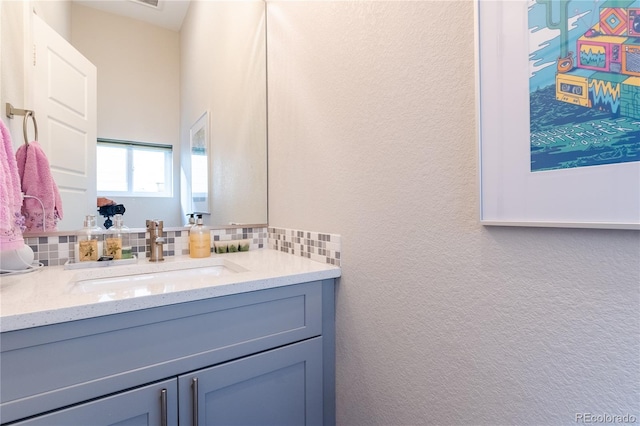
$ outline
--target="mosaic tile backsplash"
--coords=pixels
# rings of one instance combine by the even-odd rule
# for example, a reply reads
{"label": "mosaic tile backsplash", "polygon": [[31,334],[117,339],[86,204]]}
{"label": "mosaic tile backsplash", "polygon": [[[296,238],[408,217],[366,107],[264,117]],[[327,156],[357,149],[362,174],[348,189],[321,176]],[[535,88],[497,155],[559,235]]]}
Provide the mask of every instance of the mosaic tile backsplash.
{"label": "mosaic tile backsplash", "polygon": [[341,239],[340,235],[282,228],[269,227],[269,248],[296,255],[309,258],[309,259],[338,266],[341,266]]}
{"label": "mosaic tile backsplash", "polygon": [[[341,260],[340,235],[272,227],[259,227],[257,228],[244,228],[218,229],[212,230],[212,242],[221,241],[249,240],[250,244],[250,250],[263,249],[273,249],[294,255],[298,255],[319,262],[340,266]],[[74,261],[74,251],[77,240],[76,235],[61,235],[57,236],[33,237],[25,236],[25,243],[33,249],[36,261],[46,266],[55,266],[64,265],[68,260]],[[188,229],[175,231],[165,231],[163,235],[167,241],[164,245],[163,256],[185,255],[189,253],[189,240]],[[145,257],[149,257],[149,243],[148,234],[144,232],[132,232],[130,236],[133,254],[145,253]]]}
{"label": "mosaic tile backsplash", "polygon": [[[46,266],[56,266],[63,265],[69,260],[74,261],[74,251],[77,240],[76,235],[65,235],[66,236],[25,237],[25,243],[34,250],[35,260]],[[260,249],[267,246],[267,228],[260,227],[258,228],[240,228],[212,230],[212,241],[250,240],[250,250]],[[169,256],[189,254],[189,238],[188,229],[162,232],[166,240],[163,249],[163,256]],[[148,233],[142,232],[131,232],[130,237],[133,253],[139,257],[150,257],[150,251]],[[139,256],[142,252],[145,256]]]}

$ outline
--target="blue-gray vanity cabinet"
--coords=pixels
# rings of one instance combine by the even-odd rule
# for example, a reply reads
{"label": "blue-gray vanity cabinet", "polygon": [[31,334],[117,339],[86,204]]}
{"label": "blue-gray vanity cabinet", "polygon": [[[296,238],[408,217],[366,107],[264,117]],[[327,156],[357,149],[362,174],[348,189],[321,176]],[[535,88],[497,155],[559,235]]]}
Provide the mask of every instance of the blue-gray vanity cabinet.
{"label": "blue-gray vanity cabinet", "polygon": [[[179,391],[179,414],[181,419],[192,415],[193,404],[185,402],[191,391],[185,391],[194,377],[199,379],[198,405],[203,411],[198,415],[199,425],[224,423],[233,418],[243,419],[260,418],[267,421],[270,414],[277,413],[273,424],[291,420],[297,425],[304,402],[304,424],[333,424],[335,420],[335,358],[334,279],[329,279],[237,294],[69,322],[0,333],[0,424],[28,419],[38,425],[39,416],[68,416],[98,410],[116,411],[130,405],[125,395],[146,395],[158,406],[147,410],[159,416],[161,399],[154,385],[161,381],[174,380]],[[226,407],[225,417],[209,416],[209,410],[219,411],[220,406]],[[276,406],[289,402],[286,409],[269,410],[268,401]],[[61,423],[66,425],[87,425],[80,420]],[[243,395],[234,400],[229,396],[231,391]],[[103,422],[93,421],[89,424],[112,424],[108,419]],[[176,424],[169,415],[167,425]],[[180,425],[193,424],[185,419]]]}

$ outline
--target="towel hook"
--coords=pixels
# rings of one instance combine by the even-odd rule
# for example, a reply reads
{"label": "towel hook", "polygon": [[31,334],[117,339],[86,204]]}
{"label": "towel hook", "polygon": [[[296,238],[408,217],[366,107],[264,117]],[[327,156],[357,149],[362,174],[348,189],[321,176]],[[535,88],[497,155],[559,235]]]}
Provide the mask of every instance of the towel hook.
{"label": "towel hook", "polygon": [[28,133],[27,128],[28,119],[30,116],[33,122],[35,134],[35,141],[38,141],[38,130],[37,123],[34,112],[30,110],[27,110],[24,117],[23,126],[24,141],[27,146],[29,145]]}

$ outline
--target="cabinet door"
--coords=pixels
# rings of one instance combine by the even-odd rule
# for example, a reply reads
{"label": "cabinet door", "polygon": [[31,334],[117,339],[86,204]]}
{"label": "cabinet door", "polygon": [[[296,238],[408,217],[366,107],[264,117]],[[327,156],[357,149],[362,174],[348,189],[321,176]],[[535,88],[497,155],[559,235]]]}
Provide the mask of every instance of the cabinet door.
{"label": "cabinet door", "polygon": [[180,425],[212,426],[217,425],[257,425],[261,426],[274,425],[321,425],[323,421],[322,352],[322,336],[311,339],[187,374],[179,377]]}
{"label": "cabinet door", "polygon": [[83,426],[161,426],[177,426],[177,379],[171,379],[165,381],[124,392],[100,399],[29,419],[14,425],[40,426],[70,426],[74,425]]}

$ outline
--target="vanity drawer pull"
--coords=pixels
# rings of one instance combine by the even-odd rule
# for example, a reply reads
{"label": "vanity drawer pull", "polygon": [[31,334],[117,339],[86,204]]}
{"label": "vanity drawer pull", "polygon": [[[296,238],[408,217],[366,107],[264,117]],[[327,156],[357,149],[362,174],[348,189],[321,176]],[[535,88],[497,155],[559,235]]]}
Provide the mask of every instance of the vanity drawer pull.
{"label": "vanity drawer pull", "polygon": [[162,426],[166,426],[168,425],[167,420],[168,415],[167,410],[168,410],[167,401],[167,390],[162,388],[161,393],[161,424]]}
{"label": "vanity drawer pull", "polygon": [[199,378],[195,377],[192,380],[192,410],[193,420],[192,422],[193,426],[198,426],[198,379]]}

